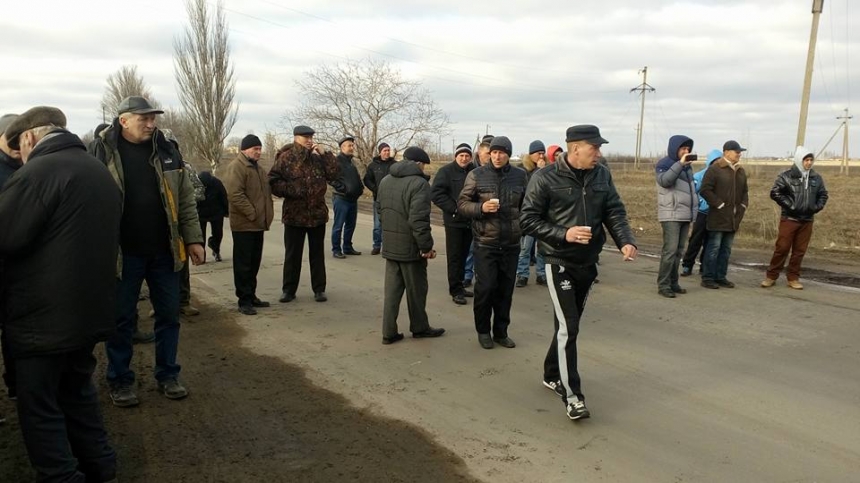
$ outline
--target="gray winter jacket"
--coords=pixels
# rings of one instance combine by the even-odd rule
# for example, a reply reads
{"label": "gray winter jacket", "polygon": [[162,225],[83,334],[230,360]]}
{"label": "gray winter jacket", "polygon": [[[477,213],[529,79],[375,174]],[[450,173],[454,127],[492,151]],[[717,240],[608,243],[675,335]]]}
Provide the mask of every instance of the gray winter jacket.
{"label": "gray winter jacket", "polygon": [[677,154],[679,149],[685,144],[689,144],[692,150],[693,140],[683,135],[676,135],[669,138],[668,155],[659,161],[656,166],[657,202],[657,214],[659,222],[691,222],[696,219],[699,202],[693,180],[693,173],[690,165],[685,166],[681,164]]}

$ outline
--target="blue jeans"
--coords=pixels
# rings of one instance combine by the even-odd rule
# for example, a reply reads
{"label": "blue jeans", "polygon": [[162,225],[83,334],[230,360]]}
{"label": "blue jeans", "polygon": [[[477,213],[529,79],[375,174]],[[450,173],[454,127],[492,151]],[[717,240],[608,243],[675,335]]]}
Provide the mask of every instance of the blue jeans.
{"label": "blue jeans", "polygon": [[133,351],[132,337],[135,327],[138,298],[143,280],[147,282],[153,308],[155,312],[155,366],[154,371],[156,380],[162,382],[177,378],[181,368],[176,362],[178,347],[180,326],[179,321],[179,296],[180,274],[174,271],[174,261],[171,254],[153,257],[123,256],[122,279],[117,281],[116,314],[117,333],[105,343],[108,360],[107,381],[113,387],[132,385],[135,380],[135,374],[130,367]]}
{"label": "blue jeans", "polygon": [[[536,242],[535,238],[525,234],[521,239],[521,246],[517,268],[517,277],[528,278],[530,275],[530,270],[531,252]],[[538,252],[535,253],[536,261],[535,265],[537,277],[546,277],[546,269],[543,256]]]}
{"label": "blue jeans", "polygon": [[380,219],[378,214],[378,210],[376,200],[374,200],[373,205],[373,226],[372,237],[373,243],[372,248],[376,249],[380,249],[382,245],[382,231]]}
{"label": "blue jeans", "polygon": [[332,229],[331,239],[333,252],[353,251],[353,245],[352,241],[357,219],[357,202],[348,200],[339,196],[333,196],[334,223]]}
{"label": "blue jeans", "polygon": [[474,241],[470,246],[468,254],[466,260],[465,264],[464,277],[464,281],[472,281],[474,278],[474,259],[473,254],[475,247]]}
{"label": "blue jeans", "polygon": [[717,281],[726,280],[729,259],[735,232],[708,232],[708,236],[706,244],[706,254],[703,265],[702,281]]}

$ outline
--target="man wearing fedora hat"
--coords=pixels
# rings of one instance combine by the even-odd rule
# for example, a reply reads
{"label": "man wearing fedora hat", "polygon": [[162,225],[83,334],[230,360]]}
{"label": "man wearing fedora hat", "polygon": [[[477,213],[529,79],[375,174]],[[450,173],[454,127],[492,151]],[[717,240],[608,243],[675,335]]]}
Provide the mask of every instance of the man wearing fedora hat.
{"label": "man wearing fedora hat", "polygon": [[177,361],[180,326],[180,273],[189,258],[196,266],[205,262],[204,242],[196,208],[195,191],[178,150],[156,126],[156,116],[164,112],[142,97],[131,96],[123,99],[118,108],[118,117],[96,138],[91,148],[92,154],[108,167],[122,193],[122,219],[120,231],[120,253],[118,263],[116,334],[105,345],[108,358],[107,379],[113,404],[118,407],[131,407],[139,404],[131,362],[133,355],[133,335],[136,319],[138,298],[143,280],[147,281],[154,312],[156,341],[154,374],[159,392],[169,399],[178,400],[187,397],[188,391],[178,379],[181,368]]}
{"label": "man wearing fedora hat", "polygon": [[357,221],[358,199],[363,193],[364,187],[358,171],[353,162],[353,158],[355,151],[355,140],[353,136],[347,134],[339,142],[340,152],[336,158],[339,168],[339,177],[330,183],[335,190],[333,196],[333,204],[334,220],[331,235],[332,250],[334,258],[343,259],[348,255],[361,255],[361,252],[355,250],[353,246],[353,237]]}
{"label": "man wearing fedora hat", "polygon": [[95,344],[108,338],[115,330],[113,299],[116,293],[116,266],[120,232],[122,197],[107,168],[90,155],[79,138],[65,129],[66,117],[58,108],[39,106],[26,111],[5,128],[9,147],[20,150],[24,163],[0,193],[0,256],[5,257],[6,288],[3,292],[9,353],[16,360],[18,417],[28,455],[40,481],[109,481],[116,477],[116,458],[103,424],[98,394],[91,380],[97,363],[93,353]]}
{"label": "man wearing fedora hat", "polygon": [[553,303],[555,333],[545,358],[543,384],[561,397],[566,407],[566,412],[571,421],[590,417],[581,388],[577,359],[577,337],[587,296],[597,276],[597,262],[608,232],[626,260],[634,260],[637,250],[624,205],[614,186],[609,170],[599,163],[601,145],[607,143],[595,125],[576,125],[566,130],[567,151],[565,158],[534,174],[528,188],[522,210],[521,220],[524,232],[538,239],[538,251],[545,257],[549,292]]}
{"label": "man wearing fedora hat", "polygon": [[328,220],[328,209],[325,198],[328,183],[333,182],[339,176],[339,168],[334,155],[322,146],[314,142],[315,131],[308,126],[301,125],[294,127],[294,142],[285,145],[277,152],[275,162],[268,174],[272,194],[284,199],[282,206],[282,220],[284,227],[285,258],[283,272],[281,303],[288,303],[294,301],[300,279],[305,238],[307,237],[312,289],[317,302],[327,302],[324,248],[325,226]]}

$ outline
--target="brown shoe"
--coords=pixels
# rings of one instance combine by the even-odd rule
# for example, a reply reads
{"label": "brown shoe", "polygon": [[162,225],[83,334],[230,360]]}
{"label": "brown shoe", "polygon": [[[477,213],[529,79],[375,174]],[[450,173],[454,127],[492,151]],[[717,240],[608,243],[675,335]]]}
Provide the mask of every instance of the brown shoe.
{"label": "brown shoe", "polygon": [[789,280],[787,283],[788,287],[793,288],[791,289],[801,290],[803,289],[803,285],[797,280]]}
{"label": "brown shoe", "polygon": [[760,286],[764,288],[768,288],[773,286],[775,284],[776,280],[768,278],[767,278],[761,282]]}

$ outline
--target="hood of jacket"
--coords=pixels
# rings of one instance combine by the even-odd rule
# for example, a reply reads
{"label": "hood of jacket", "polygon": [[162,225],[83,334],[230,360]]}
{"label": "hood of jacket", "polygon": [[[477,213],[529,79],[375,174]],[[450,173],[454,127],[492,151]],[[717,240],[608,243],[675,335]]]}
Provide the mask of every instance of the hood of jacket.
{"label": "hood of jacket", "polygon": [[403,162],[399,162],[392,165],[389,174],[392,176],[400,178],[411,176],[420,176],[428,180],[430,179],[430,176],[425,174],[418,166],[418,163],[414,162],[405,161]]}
{"label": "hood of jacket", "polygon": [[683,145],[688,144],[691,152],[693,148],[693,140],[687,136],[681,135],[674,135],[669,139],[668,146],[668,150],[667,157],[672,160],[676,162],[680,160],[678,156],[678,151]]}
{"label": "hood of jacket", "polygon": [[30,161],[41,156],[70,148],[77,148],[86,151],[86,147],[77,135],[73,134],[63,128],[58,128],[51,131],[37,143],[35,147],[28,157]]}
{"label": "hood of jacket", "polygon": [[815,156],[809,149],[804,146],[797,146],[794,156],[794,164],[797,169],[801,172],[804,177],[807,175],[810,170],[805,169],[803,165],[803,158],[810,155]]}
{"label": "hood of jacket", "polygon": [[711,166],[711,164],[722,157],[722,151],[718,149],[712,149],[708,154],[706,160],[706,164],[705,169]]}

